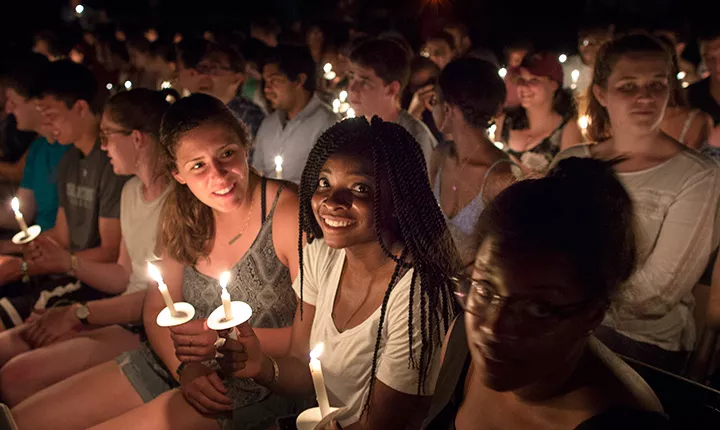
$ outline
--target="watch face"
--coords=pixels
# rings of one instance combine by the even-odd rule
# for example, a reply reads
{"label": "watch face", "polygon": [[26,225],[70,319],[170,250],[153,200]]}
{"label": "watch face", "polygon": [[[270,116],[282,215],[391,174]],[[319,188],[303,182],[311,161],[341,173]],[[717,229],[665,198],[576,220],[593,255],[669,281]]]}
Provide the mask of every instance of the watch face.
{"label": "watch face", "polygon": [[84,319],[88,317],[90,312],[86,305],[80,305],[76,310],[76,316],[80,319]]}

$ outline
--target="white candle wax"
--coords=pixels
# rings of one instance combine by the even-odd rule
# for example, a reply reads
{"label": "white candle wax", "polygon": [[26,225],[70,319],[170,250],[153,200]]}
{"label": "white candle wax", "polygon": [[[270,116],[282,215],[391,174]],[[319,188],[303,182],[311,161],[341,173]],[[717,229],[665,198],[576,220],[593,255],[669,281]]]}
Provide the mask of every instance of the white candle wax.
{"label": "white candle wax", "polygon": [[283,157],[279,155],[278,154],[275,158],[275,166],[276,178],[278,179],[282,179],[283,165]]}
{"label": "white candle wax", "polygon": [[167,287],[159,271],[155,266],[148,262],[148,271],[152,279],[158,284],[158,288],[162,296],[167,308],[169,309],[171,316],[175,317],[179,315],[175,308],[174,303],[170,295]]}
{"label": "white candle wax", "polygon": [[19,226],[24,233],[26,238],[29,236],[28,227],[24,219],[24,215],[20,212],[19,207],[19,201],[17,197],[14,197],[12,200],[11,205],[15,215],[16,220]]}
{"label": "white candle wax", "polygon": [[227,290],[227,284],[229,283],[230,273],[228,272],[223,272],[221,275],[219,280],[221,288],[222,288],[221,297],[225,315],[225,320],[232,320],[233,318],[231,299],[228,291]]}
{"label": "white candle wax", "polygon": [[324,343],[320,343],[310,352],[310,361],[309,365],[318,404],[323,418],[330,413],[330,407],[323,375],[321,364],[319,357],[322,353],[324,347]]}

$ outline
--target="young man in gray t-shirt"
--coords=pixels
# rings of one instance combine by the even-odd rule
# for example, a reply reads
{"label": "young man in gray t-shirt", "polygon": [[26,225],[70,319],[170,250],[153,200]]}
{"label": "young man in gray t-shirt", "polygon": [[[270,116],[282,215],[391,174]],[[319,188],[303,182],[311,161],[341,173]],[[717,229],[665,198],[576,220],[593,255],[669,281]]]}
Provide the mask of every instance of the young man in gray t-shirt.
{"label": "young man in gray t-shirt", "polygon": [[[10,257],[0,262],[0,285],[16,282],[0,289],[0,328],[21,325],[32,311],[59,302],[82,302],[103,297],[108,294],[81,284],[74,278],[77,262],[76,254],[84,259],[114,263],[118,257],[121,232],[119,217],[121,191],[127,177],[119,177],[114,174],[106,153],[100,149],[99,126],[105,95],[90,71],[84,66],[67,61],[59,61],[51,64],[38,104],[43,118],[43,126],[47,128],[60,145],[73,145],[63,157],[58,168],[58,192],[59,206],[55,227],[45,232],[28,246],[24,258]],[[72,252],[69,260],[63,248]]]}

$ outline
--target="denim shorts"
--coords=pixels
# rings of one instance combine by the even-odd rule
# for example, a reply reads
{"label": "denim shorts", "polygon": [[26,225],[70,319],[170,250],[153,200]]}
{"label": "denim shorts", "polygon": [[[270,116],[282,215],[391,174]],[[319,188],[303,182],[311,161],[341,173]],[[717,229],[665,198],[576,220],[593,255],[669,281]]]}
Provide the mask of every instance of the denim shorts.
{"label": "denim shorts", "polygon": [[[147,342],[143,342],[140,348],[122,354],[116,358],[116,362],[140,397],[146,403],[151,401],[165,392],[175,388],[179,388],[179,384],[174,379],[171,374],[152,350]],[[275,394],[271,394],[260,401],[240,408],[234,409],[231,414],[216,419],[223,430],[239,429],[246,430],[264,430],[274,425],[277,418],[282,416],[295,415],[314,404],[312,397],[294,399],[286,398]]]}

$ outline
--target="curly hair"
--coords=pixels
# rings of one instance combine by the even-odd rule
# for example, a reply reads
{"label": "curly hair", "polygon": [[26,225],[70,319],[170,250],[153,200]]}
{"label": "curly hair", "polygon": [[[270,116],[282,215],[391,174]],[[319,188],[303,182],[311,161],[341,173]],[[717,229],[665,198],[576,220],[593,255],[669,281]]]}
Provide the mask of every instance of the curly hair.
{"label": "curly hair", "polygon": [[[301,319],[304,275],[303,266],[303,237],[309,243],[324,236],[311,208],[311,200],[317,188],[320,171],[328,158],[337,154],[358,154],[359,148],[371,157],[375,181],[380,184],[374,194],[373,214],[376,237],[385,254],[394,261],[396,265],[382,303],[380,319],[372,363],[370,388],[363,412],[367,412],[376,374],[378,352],[390,294],[406,270],[413,269],[409,295],[408,327],[409,366],[419,370],[418,395],[426,391],[425,385],[435,346],[443,341],[441,332],[446,331],[456,311],[448,276],[460,268],[460,260],[442,214],[430,187],[423,154],[418,144],[404,128],[374,117],[370,123],[362,117],[340,121],[323,133],[311,151],[302,174],[299,193],[300,207],[300,235],[298,244],[300,255],[300,271]],[[393,255],[383,240],[383,230],[391,222],[405,248],[399,256]],[[414,299],[418,288],[422,345],[419,357],[415,356],[413,346]]]}

